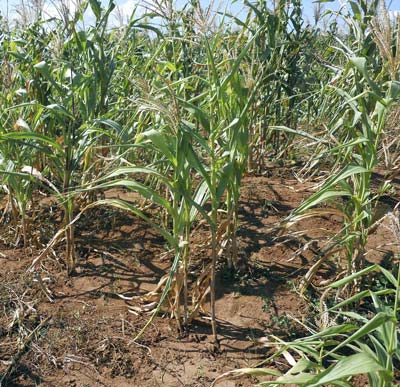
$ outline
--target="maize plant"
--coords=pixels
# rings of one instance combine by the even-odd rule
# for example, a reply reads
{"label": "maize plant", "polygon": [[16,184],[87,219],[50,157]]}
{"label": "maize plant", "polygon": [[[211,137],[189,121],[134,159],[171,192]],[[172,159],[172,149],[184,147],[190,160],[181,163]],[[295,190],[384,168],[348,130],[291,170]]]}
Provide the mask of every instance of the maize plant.
{"label": "maize plant", "polygon": [[[20,142],[33,141],[32,147],[39,143],[41,148],[40,159],[34,164],[28,166],[32,167],[31,172],[25,171],[25,176],[49,182],[43,176],[50,175],[52,182],[45,187],[54,194],[64,209],[64,221],[66,248],[65,257],[68,274],[75,272],[76,260],[73,219],[75,208],[75,188],[80,185],[76,178],[81,175],[81,164],[89,154],[89,149],[102,138],[110,136],[104,129],[105,125],[102,116],[105,113],[108,87],[112,73],[113,65],[111,58],[106,59],[103,45],[108,16],[113,8],[112,4],[104,14],[98,13],[93,1],[97,22],[92,32],[92,37],[85,32],[76,30],[77,17],[68,27],[66,38],[68,42],[64,46],[62,54],[67,58],[56,64],[56,60],[50,56],[30,67],[29,72],[23,73],[23,77],[28,79],[25,87],[20,93],[27,94],[26,101],[9,108],[21,117],[16,123],[19,133],[7,133],[4,137]],[[70,52],[72,44],[80,50],[74,51],[75,59]],[[24,125],[23,117],[30,123]],[[88,73],[95,68],[95,74]],[[39,55],[35,47],[35,57]],[[14,48],[17,55],[17,43]]]}
{"label": "maize plant", "polygon": [[[391,105],[399,99],[399,83],[395,80],[388,79],[384,82],[377,82],[374,78],[382,75],[373,73],[374,63],[370,64],[368,58],[355,56],[357,52],[368,51],[363,41],[363,46],[353,49],[340,42],[342,47],[348,58],[348,62],[341,75],[343,86],[339,83],[332,88],[341,100],[341,105],[333,118],[329,136],[338,138],[338,145],[328,151],[334,153],[339,166],[339,171],[331,176],[321,188],[294,211],[291,221],[297,222],[305,216],[309,216],[320,203],[335,200],[342,199],[344,204],[339,207],[343,217],[343,228],[335,246],[341,246],[345,251],[347,263],[347,275],[356,272],[362,269],[364,265],[365,247],[374,222],[378,220],[374,215],[378,198],[389,189],[390,185],[385,182],[377,194],[373,194],[371,187],[371,176],[379,161],[378,156],[386,118]],[[310,282],[313,276],[329,254],[325,255],[312,267],[307,277],[306,286]],[[360,21],[360,25],[355,23],[357,34],[364,30],[364,24]],[[364,20],[361,15],[356,14],[353,19]],[[365,4],[361,0],[360,11]],[[370,9],[366,6],[366,12]],[[337,252],[336,247],[332,251]]]}
{"label": "maize plant", "polygon": [[[85,238],[75,239],[83,213],[95,207],[112,207],[134,215],[134,222],[144,221],[163,238],[167,265],[153,290],[126,299],[134,313],[151,313],[134,337],[136,341],[161,312],[176,320],[179,334],[187,334],[194,320],[208,313],[215,346],[219,347],[218,316],[219,281],[224,285],[226,264],[232,281],[227,288],[238,294],[259,263],[256,258],[277,242],[275,231],[316,216],[340,216],[340,229],[329,233],[325,246],[308,240],[299,250],[313,249],[314,261],[301,262],[306,271],[300,294],[312,283],[315,275],[333,257],[336,264],[334,277],[325,278],[325,296],[337,291],[334,301],[327,296],[319,299],[323,308],[318,328],[303,323],[312,336],[287,340],[273,335],[264,344],[277,350],[267,361],[283,356],[289,365],[284,371],[273,368],[236,370],[222,375],[215,384],[227,377],[245,374],[269,375],[265,385],[289,384],[350,386],[352,376],[366,373],[372,386],[392,386],[398,360],[398,273],[377,264],[367,266],[368,239],[385,220],[380,213],[380,198],[395,191],[398,168],[398,127],[394,118],[392,140],[387,133],[387,117],[394,116],[400,101],[400,21],[383,0],[348,0],[336,11],[321,12],[323,0],[317,6],[314,24],[309,22],[302,0],[246,1],[242,10],[234,15],[235,2],[223,3],[220,9],[212,2],[160,0],[139,3],[126,19],[119,13],[118,26],[113,24],[117,2],[111,0],[106,6],[99,0],[86,0],[68,9],[67,2],[58,4],[63,15],[44,19],[44,2],[36,1],[31,13],[23,2],[21,19],[11,23],[0,17],[0,182],[4,196],[1,220],[9,229],[0,239],[16,248],[42,250],[30,266],[38,273],[44,268],[38,264],[63,240],[66,252],[61,256],[68,276],[86,269],[79,261],[79,252],[93,248]],[[239,229],[248,236],[242,217],[248,216],[242,188],[255,174],[265,175],[260,181],[269,186],[269,176],[280,178],[280,187],[296,191],[289,180],[316,182],[315,191],[286,213],[282,225],[265,217],[259,231],[262,244],[250,237],[245,249],[240,242]],[[40,217],[43,197],[59,204],[47,221],[57,228],[49,241],[32,226]],[[375,272],[389,284],[384,290],[367,289],[364,282]],[[355,309],[362,302],[369,307],[370,321]],[[124,200],[113,193],[134,192],[134,201]],[[390,167],[381,180],[375,178],[383,164]],[[49,300],[54,301],[42,282],[38,284]],[[267,267],[260,277],[269,276],[274,267]],[[279,166],[292,165],[282,175]],[[315,230],[301,230],[306,238]],[[280,244],[285,253],[289,252],[285,243]]]}

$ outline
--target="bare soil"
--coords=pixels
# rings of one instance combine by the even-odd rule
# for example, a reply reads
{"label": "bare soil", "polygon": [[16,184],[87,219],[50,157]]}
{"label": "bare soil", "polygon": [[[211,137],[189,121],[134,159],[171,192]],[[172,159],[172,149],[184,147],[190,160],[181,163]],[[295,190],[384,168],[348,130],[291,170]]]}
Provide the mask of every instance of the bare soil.
{"label": "bare soil", "polygon": [[[54,255],[44,259],[40,269],[41,278],[53,297],[53,303],[46,297],[34,275],[26,271],[40,251],[37,247],[11,247],[10,240],[15,231],[5,219],[1,227],[0,282],[0,375],[12,366],[13,358],[17,363],[5,386],[56,386],[85,387],[89,386],[142,387],[209,386],[215,378],[224,372],[242,367],[251,367],[263,361],[271,350],[262,346],[258,340],[271,334],[285,339],[299,337],[306,333],[303,325],[317,323],[319,305],[309,292],[307,302],[297,291],[304,275],[315,261],[315,252],[328,241],[328,236],[340,229],[341,219],[336,216],[307,219],[294,226],[290,234],[279,234],[278,224],[310,194],[316,182],[300,182],[286,169],[277,169],[268,176],[249,176],[245,178],[241,198],[239,239],[240,271],[230,271],[222,261],[218,273],[217,315],[221,347],[218,351],[213,346],[209,318],[206,314],[192,322],[188,335],[179,335],[174,321],[166,316],[158,316],[137,342],[132,340],[148,320],[149,315],[130,313],[127,303],[118,296],[140,295],[153,289],[170,266],[170,257],[165,254],[165,243],[159,235],[140,219],[109,208],[94,209],[78,222],[76,232],[79,266],[76,275],[68,278],[65,273],[62,244],[55,249]],[[370,238],[367,259],[374,262],[383,262],[393,255],[393,234],[384,222]],[[48,241],[57,230],[61,218],[50,198],[42,199],[39,217],[33,226],[42,240]],[[208,230],[200,227],[193,237],[191,268],[194,278],[209,261]],[[314,282],[334,278],[341,264],[332,258],[323,265]],[[221,387],[253,386],[257,379],[245,378],[223,381]],[[134,200],[130,193],[111,191],[106,194]],[[384,202],[383,211],[390,211],[399,198],[392,197],[388,204]],[[272,365],[284,371],[285,364],[277,362]]]}

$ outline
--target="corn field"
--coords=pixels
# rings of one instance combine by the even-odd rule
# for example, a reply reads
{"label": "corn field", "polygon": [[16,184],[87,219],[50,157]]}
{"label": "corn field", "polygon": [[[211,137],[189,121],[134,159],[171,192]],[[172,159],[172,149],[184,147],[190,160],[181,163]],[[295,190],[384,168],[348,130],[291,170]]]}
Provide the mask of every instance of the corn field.
{"label": "corn field", "polygon": [[237,3],[161,0],[140,3],[126,16],[113,0],[106,4],[99,0],[53,1],[54,15],[49,15],[46,0],[24,0],[18,5],[12,17],[0,14],[0,259],[1,265],[0,386],[130,386],[362,386],[385,387],[400,385],[400,259],[400,121],[400,11],[393,11],[396,1],[374,0],[345,0],[335,8],[330,0],[313,3],[313,16],[301,0],[244,0],[237,13]]}

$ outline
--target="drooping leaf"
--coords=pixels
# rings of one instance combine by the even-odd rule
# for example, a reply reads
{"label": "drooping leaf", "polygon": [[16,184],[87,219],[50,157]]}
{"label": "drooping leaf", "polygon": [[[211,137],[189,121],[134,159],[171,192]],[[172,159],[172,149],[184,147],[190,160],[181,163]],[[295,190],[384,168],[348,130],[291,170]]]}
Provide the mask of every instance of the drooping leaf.
{"label": "drooping leaf", "polygon": [[372,373],[386,370],[383,365],[379,364],[371,355],[364,353],[354,354],[343,358],[334,365],[328,368],[327,370],[316,376],[306,384],[309,387],[325,386],[340,380],[345,379],[351,376],[367,373]]}

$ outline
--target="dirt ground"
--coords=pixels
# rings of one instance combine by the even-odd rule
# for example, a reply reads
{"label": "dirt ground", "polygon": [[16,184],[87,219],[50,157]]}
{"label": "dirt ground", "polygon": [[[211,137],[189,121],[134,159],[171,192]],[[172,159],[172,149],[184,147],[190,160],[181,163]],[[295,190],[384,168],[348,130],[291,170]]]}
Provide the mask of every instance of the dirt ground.
{"label": "dirt ground", "polygon": [[[86,387],[90,386],[143,387],[209,386],[218,375],[233,369],[253,366],[263,361],[272,350],[262,346],[258,340],[271,334],[286,339],[301,336],[306,332],[302,324],[314,324],[318,315],[318,302],[308,302],[298,294],[298,288],[304,275],[314,262],[316,249],[327,243],[327,236],[340,229],[341,218],[333,216],[305,220],[294,226],[289,235],[280,234],[276,226],[306,197],[310,195],[316,182],[299,182],[290,171],[283,169],[269,175],[245,177],[240,206],[239,252],[240,256],[240,271],[232,272],[221,263],[218,273],[217,315],[221,346],[219,352],[213,348],[209,318],[206,314],[193,321],[188,336],[179,336],[175,322],[167,316],[158,316],[137,342],[132,340],[148,320],[149,315],[130,313],[127,303],[119,295],[139,295],[152,290],[170,266],[163,239],[138,218],[107,208],[94,209],[78,222],[76,232],[79,267],[76,275],[67,279],[62,259],[63,245],[56,248],[54,254],[43,261],[40,272],[45,285],[50,291],[53,302],[46,298],[35,277],[27,270],[40,251],[36,248],[12,247],[9,242],[15,230],[3,218],[0,247],[0,375],[12,366],[13,358],[18,364],[5,386],[55,386]],[[380,262],[391,255],[393,236],[389,228],[383,223],[370,238],[367,260]],[[39,209],[41,220],[33,225],[42,240],[49,240],[57,230],[57,222],[61,221],[51,200],[46,198]],[[191,257],[193,277],[209,262],[208,231],[202,228],[194,235]],[[328,260],[318,273],[315,282],[330,278],[338,271],[338,261]],[[253,386],[258,379],[245,378],[222,381],[220,387]],[[383,203],[383,211],[390,211],[399,198],[393,197]],[[113,191],[106,194],[129,199],[129,194]],[[286,365],[277,361],[272,366],[284,370]]]}

